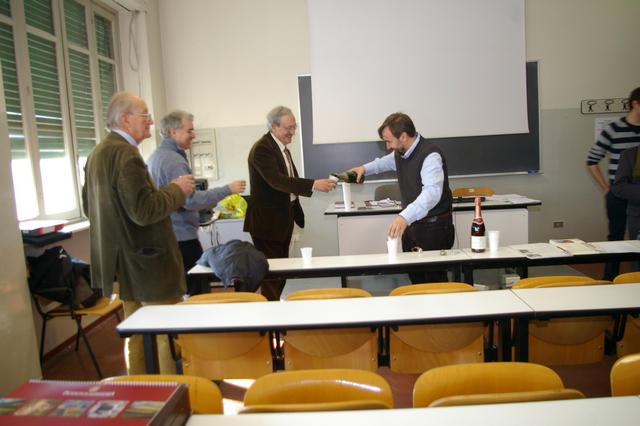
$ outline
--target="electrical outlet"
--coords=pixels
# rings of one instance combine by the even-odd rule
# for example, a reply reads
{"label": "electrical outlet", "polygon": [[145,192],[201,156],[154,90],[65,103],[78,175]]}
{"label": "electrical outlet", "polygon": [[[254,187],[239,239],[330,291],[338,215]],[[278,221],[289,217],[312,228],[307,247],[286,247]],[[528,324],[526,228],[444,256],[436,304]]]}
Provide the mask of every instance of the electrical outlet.
{"label": "electrical outlet", "polygon": [[299,234],[292,234],[291,240],[292,242],[296,242],[299,241]]}
{"label": "electrical outlet", "polygon": [[563,228],[564,224],[564,222],[562,221],[554,221],[553,224],[553,228]]}

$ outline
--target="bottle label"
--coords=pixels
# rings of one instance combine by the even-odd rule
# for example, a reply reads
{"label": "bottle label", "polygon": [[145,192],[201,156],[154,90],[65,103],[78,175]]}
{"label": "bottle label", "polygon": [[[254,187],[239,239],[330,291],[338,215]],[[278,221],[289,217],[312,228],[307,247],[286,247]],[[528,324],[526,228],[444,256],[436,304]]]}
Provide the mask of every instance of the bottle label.
{"label": "bottle label", "polygon": [[487,241],[486,236],[471,236],[471,249],[475,251],[482,250],[486,250],[487,245]]}

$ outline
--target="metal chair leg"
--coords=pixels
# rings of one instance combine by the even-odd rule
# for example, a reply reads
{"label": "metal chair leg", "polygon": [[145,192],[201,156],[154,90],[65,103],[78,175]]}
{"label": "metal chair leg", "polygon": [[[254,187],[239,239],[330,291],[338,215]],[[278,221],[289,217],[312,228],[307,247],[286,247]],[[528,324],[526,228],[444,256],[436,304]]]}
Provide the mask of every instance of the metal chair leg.
{"label": "metal chair leg", "polygon": [[82,333],[81,334],[86,346],[92,361],[95,367],[99,377],[102,380],[103,376],[96,359],[91,348],[87,337],[83,329],[82,328],[80,318],[82,317],[78,317],[77,316],[76,321],[78,328],[78,333]]}

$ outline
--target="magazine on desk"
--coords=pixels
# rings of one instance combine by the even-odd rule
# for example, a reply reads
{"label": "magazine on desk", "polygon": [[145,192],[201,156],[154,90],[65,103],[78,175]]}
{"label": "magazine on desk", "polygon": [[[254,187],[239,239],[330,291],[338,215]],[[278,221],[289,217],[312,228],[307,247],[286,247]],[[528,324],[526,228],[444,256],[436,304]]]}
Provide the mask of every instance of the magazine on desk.
{"label": "magazine on desk", "polygon": [[186,423],[191,411],[186,386],[176,383],[150,382],[113,382],[109,383],[35,380],[31,380],[26,382],[0,400],[0,425],[107,425],[182,425]]}
{"label": "magazine on desk", "polygon": [[607,251],[602,248],[583,241],[574,237],[569,239],[550,239],[549,243],[557,247],[561,250],[571,255],[579,255],[590,254],[607,253]]}

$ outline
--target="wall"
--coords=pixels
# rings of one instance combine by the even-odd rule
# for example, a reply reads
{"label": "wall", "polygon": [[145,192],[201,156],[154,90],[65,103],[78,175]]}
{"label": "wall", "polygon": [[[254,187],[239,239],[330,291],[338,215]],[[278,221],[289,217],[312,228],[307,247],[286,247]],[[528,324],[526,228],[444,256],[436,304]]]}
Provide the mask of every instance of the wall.
{"label": "wall", "polygon": [[[531,210],[529,234],[532,242],[546,241],[550,238],[575,237],[593,241],[606,239],[606,219],[601,192],[589,175],[585,165],[587,152],[594,139],[594,116],[582,116],[579,109],[581,100],[589,98],[624,97],[640,83],[636,77],[640,57],[628,54],[635,51],[634,19],[640,11],[640,3],[633,0],[526,0],[526,60],[538,60],[540,73],[542,173],[537,175],[514,175],[453,179],[450,186],[493,186],[498,193],[518,193],[542,200],[543,206]],[[280,0],[268,2],[249,0],[238,2],[191,0],[181,1],[159,0],[167,100],[167,109],[184,108],[195,114],[196,128],[219,128],[264,125],[266,111],[281,103],[297,109],[296,75],[310,72],[306,8],[305,0]],[[322,215],[328,203],[341,198],[340,190],[302,199],[308,225],[301,232],[300,246],[312,245],[319,254],[337,254],[337,230],[335,219]],[[255,139],[228,141],[218,138],[219,166],[224,177],[209,184],[218,186],[246,172],[245,158]],[[372,198],[376,183],[353,188],[353,200],[360,201]],[[475,100],[461,100],[461,117],[479,107]],[[232,142],[237,158],[223,158],[220,146]],[[292,151],[296,164],[301,164],[299,141],[294,140]],[[564,229],[553,229],[552,221],[564,221]],[[353,158],[353,165],[362,164],[370,159]],[[294,247],[291,255],[298,255],[299,251]]]}

